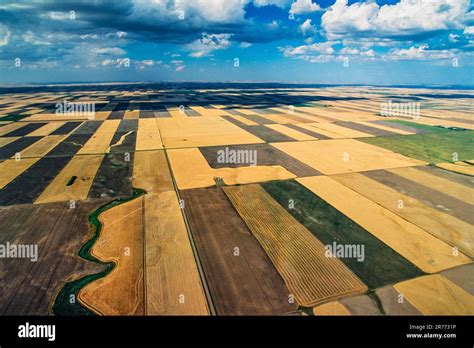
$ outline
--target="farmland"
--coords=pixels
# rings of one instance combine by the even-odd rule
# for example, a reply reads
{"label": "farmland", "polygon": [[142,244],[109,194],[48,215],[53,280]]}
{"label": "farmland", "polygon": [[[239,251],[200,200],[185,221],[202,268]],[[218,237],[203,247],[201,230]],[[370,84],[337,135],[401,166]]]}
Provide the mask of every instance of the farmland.
{"label": "farmland", "polygon": [[[38,245],[38,260],[0,259],[0,298],[2,314],[63,315],[200,315],[473,315],[474,197],[474,167],[472,107],[472,92],[384,87],[211,84],[163,84],[141,83],[61,86],[5,87],[0,94],[0,243]],[[392,100],[419,100],[421,113],[418,117],[382,116],[381,106]],[[66,100],[72,103],[94,103],[95,115],[57,114],[56,104]]]}

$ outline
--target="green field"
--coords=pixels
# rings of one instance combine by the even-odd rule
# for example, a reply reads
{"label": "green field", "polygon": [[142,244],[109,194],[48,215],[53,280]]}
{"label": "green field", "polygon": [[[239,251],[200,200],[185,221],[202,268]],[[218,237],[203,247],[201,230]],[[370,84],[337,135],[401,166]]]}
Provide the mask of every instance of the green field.
{"label": "green field", "polygon": [[[466,130],[452,130],[438,127],[415,125],[419,128],[425,128],[432,133],[428,134],[400,135],[386,137],[359,138],[358,140],[396,152],[406,156],[425,161],[432,164],[437,163],[462,161],[474,159],[474,131]],[[410,122],[406,122],[411,126],[414,125]],[[457,154],[457,159],[454,155]]]}
{"label": "green field", "polygon": [[[276,181],[261,184],[263,188],[291,214],[325,245],[334,243],[341,244],[349,244],[364,245],[365,251],[365,259],[362,263],[353,258],[344,258],[340,259],[371,289],[422,275],[423,272],[389,247],[329,204],[295,181]],[[288,203],[292,199],[294,203],[294,207],[290,209]]]}

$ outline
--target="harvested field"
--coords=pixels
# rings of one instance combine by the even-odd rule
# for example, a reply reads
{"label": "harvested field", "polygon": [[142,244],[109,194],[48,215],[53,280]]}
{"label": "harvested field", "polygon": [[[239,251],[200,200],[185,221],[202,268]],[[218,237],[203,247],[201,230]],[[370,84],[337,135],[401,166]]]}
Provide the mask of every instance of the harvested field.
{"label": "harvested field", "polygon": [[350,128],[346,126],[339,125],[335,123],[317,123],[312,125],[316,130],[317,132],[322,131],[326,131],[334,133],[339,135],[342,137],[347,138],[351,138],[370,137],[374,135],[371,135],[371,134]]}
{"label": "harvested field", "polygon": [[315,128],[310,125],[304,124],[289,124],[285,126],[292,129],[293,129],[308,135],[317,139],[323,140],[330,139],[332,138],[320,133],[317,133]]}
{"label": "harvested field", "polygon": [[54,179],[35,201],[35,203],[43,203],[60,201],[79,200],[86,199],[98,169],[104,157],[103,155],[78,155],[73,157],[60,173],[56,175]]}
{"label": "harvested field", "polygon": [[82,122],[66,122],[66,123],[55,130],[50,134],[53,135],[57,135],[68,134],[75,130],[81,123]]}
{"label": "harvested field", "polygon": [[[185,189],[214,186],[216,184],[215,177],[223,178],[224,183],[228,185],[241,184],[273,180],[280,180],[296,177],[280,165],[270,166],[252,166],[233,168],[225,168],[215,169],[211,168],[204,157],[196,147],[189,149],[180,149],[168,150],[168,155],[176,180],[179,189]],[[189,175],[190,171],[195,174]]]}
{"label": "harvested field", "polygon": [[145,213],[145,269],[146,315],[209,315],[206,299],[189,239],[175,191],[168,191],[155,194],[147,194],[143,197]]}
{"label": "harvested field", "polygon": [[22,137],[1,147],[0,148],[0,159],[7,159],[13,157],[17,153],[21,153],[21,151],[35,143],[37,141],[41,139],[41,137]]}
{"label": "harvested field", "polygon": [[432,273],[470,262],[469,258],[460,252],[457,256],[453,255],[452,247],[413,224],[403,219],[372,201],[328,177],[319,176],[315,177],[296,179],[302,184],[365,229],[426,273]]}
{"label": "harvested field", "polygon": [[472,176],[474,176],[474,165],[461,162],[457,162],[455,163],[437,163],[436,166],[443,169],[457,173]]}
{"label": "harvested field", "polygon": [[143,225],[142,206],[143,202],[141,197],[116,206],[103,212],[98,218],[103,225],[100,236],[92,248],[91,255],[105,262],[114,262],[115,268],[105,277],[88,284],[79,291],[78,298],[83,305],[95,312],[104,315],[143,315],[145,311],[145,302],[143,266],[144,255],[143,250]]}
{"label": "harvested field", "polygon": [[466,222],[472,225],[474,224],[474,217],[472,213],[473,208],[472,204],[467,203],[443,192],[441,187],[432,188],[421,183],[407,179],[403,177],[383,169],[382,171],[373,171],[362,173],[366,176],[413,198],[421,201],[427,205],[439,211],[450,215]]}
{"label": "harvested field", "polygon": [[20,138],[18,137],[0,137],[0,147],[2,147]]}
{"label": "harvested field", "polygon": [[345,315],[349,315],[351,314],[343,304],[338,301],[332,301],[334,302],[329,302],[313,308],[313,314],[317,316],[317,315],[321,315],[325,316],[332,315],[340,316]]}
{"label": "harvested field", "polygon": [[267,125],[267,127],[278,132],[283,134],[293,139],[293,140],[302,141],[312,140],[316,140],[318,139],[314,137],[307,134],[281,124],[270,124],[272,125]]}
{"label": "harvested field", "polygon": [[11,159],[6,160],[0,163],[0,171],[2,174],[0,177],[0,189],[2,189],[15,178],[26,170],[39,160],[39,158],[28,158],[18,161]]}
{"label": "harvested field", "polygon": [[160,132],[156,119],[152,118],[148,118],[146,119],[139,119],[137,136],[136,143],[136,151],[147,150],[154,150],[163,148]]}
{"label": "harvested field", "polygon": [[46,125],[46,123],[27,123],[22,127],[14,130],[6,134],[5,135],[5,136],[10,137],[21,136],[25,136],[34,131]]}
{"label": "harvested field", "polygon": [[376,136],[386,136],[397,135],[398,133],[382,129],[357,122],[343,121],[338,121],[340,122],[335,122],[335,124],[340,126],[361,132],[371,135]]}
{"label": "harvested field", "polygon": [[207,147],[199,148],[200,152],[205,158],[210,166],[215,169],[228,167],[232,168],[249,166],[249,163],[220,163],[218,160],[219,150],[223,151],[227,148],[230,150],[239,151],[256,151],[256,158],[258,166],[280,165],[290,172],[294,174],[298,177],[305,176],[312,176],[320,174],[319,172],[307,165],[297,160],[283,152],[268,144],[250,144],[248,145],[235,145],[225,146]]}
{"label": "harvested field", "polygon": [[256,126],[241,126],[241,128],[259,138],[259,141],[255,141],[255,143],[266,142],[282,142],[293,141],[293,138],[274,130],[263,125],[258,125]]}
{"label": "harvested field", "polygon": [[2,284],[0,288],[0,314],[5,315],[52,315],[51,305],[64,282],[79,278],[92,273],[96,273],[103,270],[102,266],[81,259],[76,253],[89,237],[89,227],[87,221],[87,215],[102,203],[101,201],[91,202],[82,201],[77,203],[75,209],[70,209],[68,204],[57,203],[38,205],[18,205],[0,208],[0,244],[4,244],[8,241],[12,243],[23,244],[38,244],[38,261],[32,262],[28,259],[3,259],[1,265],[0,280]]}
{"label": "harvested field", "polygon": [[404,155],[410,157],[431,163],[436,163],[449,162],[453,161],[453,153],[457,153],[460,161],[474,159],[474,148],[472,145],[474,142],[474,131],[453,131],[445,130],[441,132],[430,134],[400,135],[388,137],[365,138],[360,140],[370,144],[375,145]]}
{"label": "harvested field", "polygon": [[43,137],[39,140],[28,147],[24,149],[20,152],[21,158],[38,157],[42,157],[46,155],[50,151],[67,137],[63,135],[52,135]]}
{"label": "harvested field", "polygon": [[0,205],[26,204],[33,203],[41,193],[52,181],[57,175],[67,164],[71,159],[71,157],[65,156],[63,157],[44,157],[37,161],[26,170],[8,183],[0,192]]}
{"label": "harvested field", "polygon": [[174,188],[164,151],[157,151],[135,152],[133,175],[133,186],[145,189],[147,193],[143,198],[145,222],[145,270],[146,314],[155,315],[205,315],[209,313],[206,299],[182,214]]}
{"label": "harvested field", "polygon": [[[271,182],[262,184],[263,188],[284,208],[319,240],[325,245],[331,245],[335,242],[342,245],[364,245],[364,260],[360,263],[356,257],[341,258],[340,260],[356,274],[371,289],[378,288],[382,286],[418,276],[423,274],[419,269],[377,238],[329,204],[295,181],[283,181],[279,182]],[[290,209],[288,205],[291,199],[295,206]]]}
{"label": "harvested field", "polygon": [[28,134],[28,136],[46,136],[65,124],[65,122],[50,122]]}
{"label": "harvested field", "polygon": [[455,284],[460,287],[473,296],[474,296],[474,263],[469,263],[471,264],[464,265],[446,270],[446,271],[441,272],[442,277],[443,276]]}
{"label": "harvested field", "polygon": [[163,138],[164,145],[168,148],[178,148],[191,147],[212,146],[238,144],[263,143],[263,141],[257,137],[249,133],[232,123],[220,117],[175,117],[171,118],[162,118],[156,119]]}
{"label": "harvested field", "polygon": [[[334,175],[332,178],[349,188],[373,201],[440,239],[452,246],[457,246],[464,254],[474,257],[474,226],[445,213],[432,208],[422,202],[382,184],[359,173]],[[398,206],[401,199],[403,207]]]}
{"label": "harvested field", "polygon": [[26,124],[22,122],[14,122],[1,126],[0,129],[0,136],[4,136],[9,133],[24,126]]}
{"label": "harvested field", "polygon": [[289,290],[295,297],[298,303],[303,306],[313,306],[323,301],[353,293],[365,291],[367,287],[338,258],[326,258],[324,245],[283,208],[259,185],[247,185],[243,186],[225,187],[224,190],[241,217],[242,217],[264,249],[283,278]]}
{"label": "harvested field", "polygon": [[[287,313],[296,309],[296,304],[289,304],[289,292],[280,276],[274,268],[270,260],[220,188],[185,190],[181,192],[185,207],[208,284],[217,314],[222,315],[266,315]],[[239,250],[239,256],[234,255],[236,246]]]}
{"label": "harvested field", "polygon": [[409,301],[404,298],[404,300],[401,304],[399,301],[400,297],[400,293],[393,288],[393,286],[386,286],[376,290],[374,295],[378,297],[381,305],[382,314],[393,315],[422,315]]}
{"label": "harvested field", "polygon": [[132,183],[131,185],[132,167],[134,154],[131,153],[128,162],[123,154],[112,153],[114,154],[106,154],[102,161],[98,170],[94,177],[93,182],[88,193],[88,198],[120,198],[127,197],[132,195]]}
{"label": "harvested field", "polygon": [[119,125],[120,121],[118,120],[105,120],[97,130],[82,148],[77,153],[81,155],[86,154],[101,154],[105,153],[109,149],[111,141]]}
{"label": "harvested field", "polygon": [[406,168],[398,168],[387,170],[390,172],[409,180],[417,182],[429,187],[435,188],[450,196],[461,200],[469,204],[474,205],[474,184],[470,187],[452,181],[430,173],[426,171],[420,170],[420,167],[408,167]]}
{"label": "harvested field", "polygon": [[473,296],[443,276],[437,274],[417,278],[394,285],[394,288],[400,293],[418,310],[425,315],[474,315],[474,303]]}
{"label": "harvested field", "polygon": [[463,185],[470,188],[474,187],[474,178],[464,175],[446,170],[441,169],[434,166],[419,166],[415,168],[438,177]]}
{"label": "harvested field", "polygon": [[133,176],[133,185],[150,193],[157,193],[165,191],[170,191],[174,189],[164,151],[162,150],[157,150],[153,151],[142,151],[134,153]]}
{"label": "harvested field", "polygon": [[325,174],[334,174],[363,171],[386,168],[392,168],[419,165],[425,163],[408,158],[390,151],[373,146],[351,139],[341,139],[337,140],[314,141],[300,142],[276,143],[272,145],[278,149]]}

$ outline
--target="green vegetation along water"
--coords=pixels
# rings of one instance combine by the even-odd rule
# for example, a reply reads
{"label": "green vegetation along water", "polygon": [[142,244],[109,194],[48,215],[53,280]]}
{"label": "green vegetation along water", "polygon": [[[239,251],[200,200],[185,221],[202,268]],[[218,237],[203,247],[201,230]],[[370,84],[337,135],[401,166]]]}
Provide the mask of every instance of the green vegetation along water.
{"label": "green vegetation along water", "polygon": [[88,218],[89,222],[95,227],[94,235],[82,246],[79,252],[79,256],[86,260],[106,266],[105,270],[101,272],[83,277],[66,283],[60,291],[53,305],[53,313],[56,315],[95,315],[95,313],[83,306],[78,302],[77,297],[79,290],[91,282],[104,277],[114,269],[115,265],[113,262],[103,262],[92,255],[91,250],[93,246],[99,237],[102,228],[102,224],[99,219],[99,215],[105,211],[114,207],[132,200],[144,194],[145,190],[134,188],[132,196],[123,198],[116,199],[100,207],[90,214]]}

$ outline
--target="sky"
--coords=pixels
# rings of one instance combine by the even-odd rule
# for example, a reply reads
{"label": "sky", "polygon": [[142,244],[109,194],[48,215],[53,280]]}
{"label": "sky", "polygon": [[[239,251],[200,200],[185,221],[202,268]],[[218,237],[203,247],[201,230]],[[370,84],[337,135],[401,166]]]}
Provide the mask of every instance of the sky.
{"label": "sky", "polygon": [[40,0],[18,1],[0,0],[0,84],[129,81],[167,81],[264,82],[391,85],[397,84],[474,85],[474,11],[470,0],[179,0]]}

